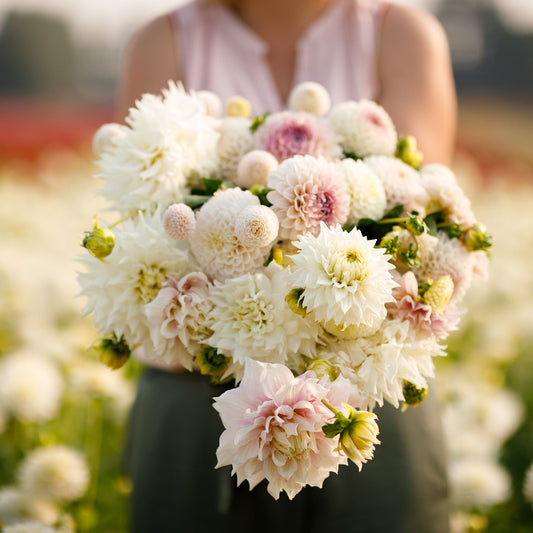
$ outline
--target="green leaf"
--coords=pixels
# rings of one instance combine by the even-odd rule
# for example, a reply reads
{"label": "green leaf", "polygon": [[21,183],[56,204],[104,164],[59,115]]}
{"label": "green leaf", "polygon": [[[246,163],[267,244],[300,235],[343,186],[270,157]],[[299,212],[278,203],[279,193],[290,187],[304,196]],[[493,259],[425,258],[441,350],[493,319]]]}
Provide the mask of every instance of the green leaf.
{"label": "green leaf", "polygon": [[270,113],[266,111],[263,115],[255,117],[254,118],[249,128],[251,132],[252,133],[256,133],[255,132],[264,122]]}
{"label": "green leaf", "polygon": [[185,197],[184,202],[187,205],[193,209],[200,207],[205,203],[211,198],[211,196],[203,195],[190,195]]}
{"label": "green leaf", "polygon": [[224,183],[222,179],[212,178],[207,178],[203,177],[202,179],[202,183],[204,186],[206,196],[207,195],[212,196],[215,192],[221,188],[223,183]]}
{"label": "green leaf", "polygon": [[324,435],[328,438],[333,438],[337,435],[343,431],[344,427],[342,423],[338,420],[335,421],[335,422],[322,426],[322,431],[323,429]]}
{"label": "green leaf", "polygon": [[430,235],[437,236],[438,230],[438,225],[443,223],[445,219],[444,211],[440,210],[430,214],[425,217],[424,220],[428,228]]}
{"label": "green leaf", "polygon": [[395,218],[399,218],[402,214],[404,210],[404,208],[403,204],[395,206],[391,209],[383,216],[381,220],[391,219]]}

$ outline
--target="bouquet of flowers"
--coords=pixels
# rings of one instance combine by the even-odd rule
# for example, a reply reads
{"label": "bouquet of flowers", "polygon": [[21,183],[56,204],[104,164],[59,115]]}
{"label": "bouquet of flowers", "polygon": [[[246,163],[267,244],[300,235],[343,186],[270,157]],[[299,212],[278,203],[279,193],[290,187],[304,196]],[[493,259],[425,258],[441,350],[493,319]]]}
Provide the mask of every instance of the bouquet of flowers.
{"label": "bouquet of flowers", "polygon": [[85,254],[79,280],[102,340],[98,343],[102,359],[113,368],[121,367],[133,349],[142,350],[144,357],[208,374],[217,383],[234,381],[235,386],[214,400],[225,427],[217,453],[219,466],[231,464],[240,484],[246,478],[251,488],[266,478],[270,494],[277,499],[283,490],[292,498],[306,485],[321,486],[325,478],[349,458],[360,467],[372,457],[379,429],[372,409],[386,401],[396,406],[418,405],[427,393],[427,379],[434,374],[433,357],[446,354],[441,342],[457,325],[461,314],[459,305],[475,273],[485,270],[490,241],[451,171],[442,165],[424,165],[413,137],[400,138],[385,110],[372,101],[346,101],[331,108],[328,92],[315,82],[298,85],[291,94],[289,110],[252,118],[249,102],[236,96],[224,104],[211,92],[189,93],[173,82],[160,96],[145,94],[130,111],[125,125],[106,124],[95,134],[94,145],[104,185],[102,191],[118,221],[106,226],[96,220],[84,239]]}

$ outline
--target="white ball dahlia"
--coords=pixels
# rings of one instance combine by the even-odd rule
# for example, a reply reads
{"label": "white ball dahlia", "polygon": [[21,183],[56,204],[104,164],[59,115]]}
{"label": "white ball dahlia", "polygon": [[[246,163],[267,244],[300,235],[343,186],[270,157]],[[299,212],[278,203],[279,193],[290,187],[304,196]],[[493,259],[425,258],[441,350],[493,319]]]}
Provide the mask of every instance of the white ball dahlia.
{"label": "white ball dahlia", "polygon": [[222,114],[222,103],[219,97],[214,93],[210,91],[206,90],[202,90],[194,93],[194,96],[201,101],[204,105],[206,114],[210,116],[215,118],[219,118]]}
{"label": "white ball dahlia", "polygon": [[263,247],[271,245],[278,235],[279,223],[275,213],[272,209],[262,205],[248,206],[238,215],[235,224],[235,229],[236,235],[239,240],[244,246],[257,247]]}
{"label": "white ball dahlia", "polygon": [[333,108],[328,117],[330,126],[339,137],[341,146],[344,151],[359,157],[365,157],[369,155],[380,155],[393,156],[396,150],[397,134],[393,123],[387,112],[380,106],[374,102],[366,100],[348,101],[340,103]]}
{"label": "white ball dahlia", "polygon": [[272,209],[278,217],[280,223],[279,238],[293,240],[300,235],[309,232],[314,235],[318,235],[322,222],[329,226],[346,222],[350,201],[345,180],[337,165],[321,157],[303,156],[295,156],[286,160],[268,176],[268,186],[272,189],[267,196],[272,205]]}
{"label": "white ball dahlia", "polygon": [[329,111],[331,104],[329,93],[322,85],[316,82],[304,82],[295,86],[292,90],[289,96],[289,105],[292,110],[306,112],[318,116],[323,116]]}
{"label": "white ball dahlia", "polygon": [[194,230],[195,226],[195,220],[194,213],[190,207],[185,204],[173,204],[168,207],[163,216],[163,225],[166,232],[171,238],[178,240],[183,240],[189,237]]}
{"label": "white ball dahlia", "polygon": [[355,224],[360,218],[370,218],[376,220],[382,218],[386,211],[386,193],[380,180],[374,172],[360,160],[356,161],[350,158],[342,160],[338,165],[344,177],[350,202],[349,212],[347,219],[347,224]]}
{"label": "white ball dahlia", "polygon": [[94,134],[92,143],[94,155],[98,158],[100,158],[104,152],[115,146],[115,141],[116,139],[125,137],[127,131],[125,126],[115,123],[108,123],[102,125]]}
{"label": "white ball dahlia", "polygon": [[236,184],[240,187],[245,188],[250,188],[257,184],[266,186],[268,175],[278,167],[278,160],[269,152],[262,150],[252,150],[244,155],[240,161],[237,168]]}
{"label": "white ball dahlia", "polygon": [[23,490],[32,495],[45,497],[55,501],[62,501],[66,502],[78,499],[85,493],[89,483],[89,470],[84,457],[74,449],[59,445],[39,448],[28,454],[19,468],[18,475],[19,481]]}
{"label": "white ball dahlia", "polygon": [[270,251],[270,247],[245,246],[238,238],[236,234],[236,221],[240,213],[247,207],[260,205],[258,198],[251,193],[237,188],[232,188],[216,193],[198,212],[196,218],[196,229],[190,239],[191,249],[202,270],[211,278],[221,280],[238,276],[246,272],[254,271],[264,264]]}
{"label": "white ball dahlia", "polygon": [[309,233],[299,237],[295,244],[299,252],[291,257],[294,263],[290,278],[293,288],[303,288],[302,305],[309,312],[313,312],[317,321],[324,323],[331,321],[342,327],[363,323],[373,327],[376,320],[383,320],[386,315],[386,303],[392,301],[392,288],[396,286],[389,271],[394,268],[384,253],[384,249],[374,247],[375,242],[365,238],[356,227],[348,234],[339,225],[329,228],[322,222],[319,235],[315,237]]}
{"label": "white ball dahlia", "polygon": [[218,165],[217,170],[219,177],[228,180],[235,180],[237,175],[237,168],[242,157],[253,148],[253,137],[250,128],[251,122],[248,118],[240,117],[226,117],[220,121],[218,129],[220,136],[217,146]]}

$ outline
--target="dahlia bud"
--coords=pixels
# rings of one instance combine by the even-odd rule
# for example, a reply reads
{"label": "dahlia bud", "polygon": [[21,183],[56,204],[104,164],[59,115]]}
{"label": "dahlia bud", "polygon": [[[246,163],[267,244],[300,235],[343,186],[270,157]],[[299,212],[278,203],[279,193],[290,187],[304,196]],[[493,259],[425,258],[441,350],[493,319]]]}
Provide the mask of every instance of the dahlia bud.
{"label": "dahlia bud", "polygon": [[469,252],[483,250],[488,250],[492,245],[490,236],[487,235],[485,227],[481,224],[477,224],[466,231],[464,235],[464,245]]}
{"label": "dahlia bud", "polygon": [[272,258],[274,262],[282,266],[283,266],[284,258],[283,250],[282,249],[278,247],[274,247],[272,250]]}
{"label": "dahlia bud", "polygon": [[422,152],[418,150],[417,145],[416,139],[411,135],[402,138],[398,141],[395,156],[400,159],[407,164],[413,167],[418,170],[421,165],[423,160],[423,156]]}
{"label": "dahlia bud", "polygon": [[326,375],[329,379],[332,383],[339,375],[339,370],[329,361],[322,358],[318,357],[311,360],[307,366],[307,370],[314,371],[318,378],[320,379]]}
{"label": "dahlia bud", "polygon": [[201,351],[199,355],[195,357],[195,362],[198,366],[202,375],[207,375],[211,376],[211,381],[214,383],[222,383],[230,379],[232,376],[228,377],[224,380],[221,379],[227,369],[229,361],[227,357],[219,353],[216,348],[206,346]]}
{"label": "dahlia bud", "polygon": [[307,316],[307,311],[303,306],[301,302],[303,293],[305,289],[301,288],[292,289],[286,296],[285,300],[292,311],[298,315],[303,317]]}
{"label": "dahlia bud", "polygon": [[406,222],[406,229],[413,235],[418,236],[424,233],[428,232],[428,228],[426,224],[422,218],[416,215],[411,214]]}
{"label": "dahlia bud", "polygon": [[114,332],[111,337],[103,338],[98,344],[94,346],[94,349],[98,354],[100,361],[110,368],[115,370],[121,368],[128,360],[131,354],[130,348],[123,335],[118,340]]}
{"label": "dahlia bud", "polygon": [[278,160],[270,153],[263,150],[253,150],[244,155],[240,161],[237,168],[237,173],[236,184],[242,188],[251,188],[255,185],[261,185],[266,186],[267,182],[267,178],[270,173],[278,167]]}
{"label": "dahlia bud", "polygon": [[235,221],[235,234],[238,239],[244,246],[251,247],[264,247],[270,245],[277,237],[279,226],[279,222],[275,213],[268,207],[261,205],[247,206],[237,217]]}
{"label": "dahlia bud", "polygon": [[404,406],[404,411],[407,407],[407,405],[412,405],[410,406],[416,407],[427,397],[428,391],[427,387],[418,388],[412,383],[408,381],[404,380],[403,384]]}
{"label": "dahlia bud", "polygon": [[431,307],[433,313],[440,314],[444,311],[454,291],[454,282],[450,275],[443,275],[435,281],[431,283],[429,287],[425,291],[423,297],[424,302]]}
{"label": "dahlia bud", "polygon": [[251,116],[251,106],[250,102],[246,99],[240,96],[232,96],[226,103],[225,107],[226,115],[229,117],[242,117],[247,118]]}
{"label": "dahlia bud", "polygon": [[319,116],[323,116],[329,111],[331,104],[329,93],[323,86],[315,82],[304,82],[294,87],[289,96],[289,105],[292,110],[297,111],[301,111],[313,114]]}
{"label": "dahlia bud", "polygon": [[176,240],[183,240],[189,237],[195,229],[195,218],[193,210],[185,204],[173,204],[168,207],[163,217],[163,225],[166,233],[172,238]]}
{"label": "dahlia bud", "polygon": [[111,229],[98,227],[95,216],[93,230],[89,232],[85,231],[85,236],[82,242],[82,246],[88,250],[91,255],[104,262],[104,258],[111,254],[114,248],[115,242],[115,237]]}

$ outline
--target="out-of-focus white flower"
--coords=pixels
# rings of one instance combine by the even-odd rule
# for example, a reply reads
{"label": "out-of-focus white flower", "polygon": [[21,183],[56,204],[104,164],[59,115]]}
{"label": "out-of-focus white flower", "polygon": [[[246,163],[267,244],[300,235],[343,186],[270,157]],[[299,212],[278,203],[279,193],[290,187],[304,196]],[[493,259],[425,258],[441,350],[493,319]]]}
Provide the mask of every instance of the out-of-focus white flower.
{"label": "out-of-focus white flower", "polygon": [[178,240],[183,240],[189,237],[194,230],[195,226],[195,220],[194,213],[190,207],[185,204],[173,204],[168,207],[163,216],[163,225],[166,232],[171,238]]}
{"label": "out-of-focus white flower", "polygon": [[206,114],[212,117],[217,118],[221,117],[222,111],[222,103],[219,97],[214,93],[210,91],[205,90],[201,90],[194,93],[196,97],[204,104]]}
{"label": "out-of-focus white flower", "polygon": [[58,530],[51,527],[40,522],[34,521],[30,521],[9,525],[2,529],[3,533],[58,533]]}
{"label": "out-of-focus white flower", "polygon": [[292,110],[306,112],[314,115],[321,116],[325,115],[329,111],[331,103],[328,91],[320,84],[316,82],[304,82],[295,86],[292,90],[289,96],[289,105]]}
{"label": "out-of-focus white flower", "polygon": [[104,263],[87,254],[80,259],[86,270],[78,275],[82,294],[86,296],[85,314],[92,313],[97,328],[103,337],[115,333],[118,339],[123,335],[131,347],[143,342],[150,336],[145,313],[145,305],[156,297],[159,290],[168,277],[180,278],[192,267],[186,242],[173,240],[164,231],[161,212],[157,211],[152,215],[138,214],[135,218],[124,221],[122,227],[114,229],[116,238],[115,247]]}
{"label": "out-of-focus white flower", "polygon": [[27,496],[24,495],[18,487],[3,487],[0,491],[0,523],[12,523],[20,520],[25,516],[27,504]]}
{"label": "out-of-focus white flower", "polygon": [[45,356],[24,352],[17,352],[3,357],[0,363],[0,403],[6,412],[24,422],[32,422],[37,423],[49,420],[56,415],[60,405],[61,396],[63,391],[63,381],[56,364]]}
{"label": "out-of-focus white flower", "polygon": [[239,187],[246,188],[250,188],[256,184],[266,186],[269,173],[276,169],[278,165],[277,159],[269,152],[262,150],[252,150],[244,155],[239,162],[237,169],[236,183]]}
{"label": "out-of-focus white flower", "polygon": [[240,117],[249,118],[251,115],[251,105],[249,101],[245,98],[241,96],[233,96],[226,101],[225,107],[226,115],[229,117]]}
{"label": "out-of-focus white flower", "polygon": [[235,222],[235,229],[236,235],[240,242],[245,246],[251,246],[262,247],[271,245],[278,235],[279,223],[274,211],[266,206],[261,205],[259,206],[250,206],[245,208],[238,216]]}
{"label": "out-of-focus white flower", "polygon": [[270,251],[270,247],[244,246],[237,236],[235,226],[238,215],[247,207],[260,205],[258,198],[248,191],[243,191],[238,188],[232,188],[217,193],[207,202],[203,206],[197,214],[196,228],[190,240],[192,251],[202,270],[209,276],[215,279],[222,280],[238,276],[246,272],[252,272],[264,264]]}
{"label": "out-of-focus white flower", "polygon": [[361,161],[354,161],[351,157],[343,160],[339,163],[339,167],[344,177],[347,186],[347,190],[350,201],[350,205],[347,220],[347,224],[356,224],[359,219],[367,217],[376,220],[382,218],[386,210],[386,197],[384,188],[380,180],[372,170]]}
{"label": "out-of-focus white flower", "polygon": [[115,123],[108,123],[102,125],[96,132],[93,137],[93,151],[96,157],[100,158],[104,152],[114,146],[116,139],[125,137],[126,133],[125,126]]}
{"label": "out-of-focus white flower", "polygon": [[72,501],[82,496],[88,487],[89,479],[89,471],[84,458],[79,452],[65,446],[52,446],[35,449],[28,454],[19,468],[18,476],[22,489],[31,495],[44,497],[56,501]]}
{"label": "out-of-focus white flower", "polygon": [[234,117],[227,117],[221,120],[218,129],[220,136],[217,146],[218,163],[217,170],[220,177],[229,180],[235,180],[237,175],[237,168],[242,157],[253,148],[253,137],[250,128],[250,119],[242,117],[236,116]]}
{"label": "out-of-focus white flower", "polygon": [[524,481],[523,490],[524,495],[527,501],[533,506],[533,465],[530,465],[526,473]]}
{"label": "out-of-focus white flower", "polygon": [[426,207],[429,197],[425,189],[422,184],[419,174],[416,170],[399,159],[392,157],[372,155],[365,158],[364,162],[378,177],[381,181],[386,195],[386,211],[398,205],[404,205],[404,212],[410,212],[416,210],[423,218],[426,213]]}
{"label": "out-of-focus white flower", "polygon": [[369,155],[378,155],[393,156],[396,150],[397,138],[397,133],[390,117],[382,107],[369,100],[343,102],[334,106],[329,115],[329,123],[334,131],[339,135],[341,145],[343,150],[358,157],[365,157]]}
{"label": "out-of-focus white flower", "polygon": [[300,235],[309,232],[314,235],[318,235],[322,222],[327,225],[344,224],[347,216],[350,202],[343,176],[336,165],[321,157],[303,156],[295,156],[285,161],[268,176],[268,186],[273,189],[267,196],[280,222],[280,238],[294,240]]}
{"label": "out-of-focus white flower", "polygon": [[331,321],[343,327],[361,323],[372,326],[386,317],[385,303],[392,301],[392,289],[396,284],[389,271],[395,268],[388,261],[389,256],[385,255],[383,248],[374,248],[375,241],[367,240],[356,227],[348,234],[339,225],[329,228],[323,222],[318,237],[308,234],[299,237],[295,244],[299,251],[296,255],[291,256],[295,266],[289,277],[294,288],[303,288],[302,305],[309,312],[313,312],[316,320],[325,323]]}

